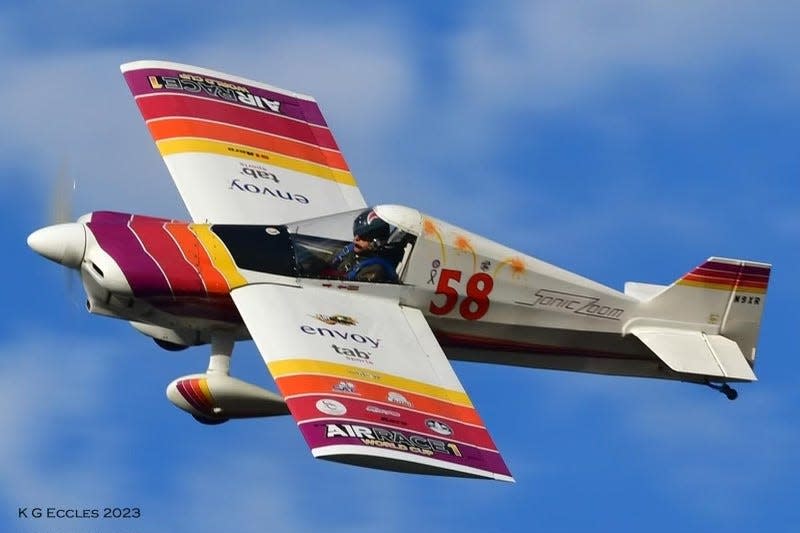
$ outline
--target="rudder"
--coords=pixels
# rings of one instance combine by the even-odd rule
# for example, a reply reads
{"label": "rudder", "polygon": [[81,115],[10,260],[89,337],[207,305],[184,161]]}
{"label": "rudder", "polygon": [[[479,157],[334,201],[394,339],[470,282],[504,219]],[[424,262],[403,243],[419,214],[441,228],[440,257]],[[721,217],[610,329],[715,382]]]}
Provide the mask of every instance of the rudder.
{"label": "rudder", "polygon": [[769,264],[745,260],[711,257],[671,285],[649,299],[645,305],[653,310],[660,317],[685,322],[719,325],[719,334],[735,341],[750,365],[754,363],[760,325],[771,269]]}

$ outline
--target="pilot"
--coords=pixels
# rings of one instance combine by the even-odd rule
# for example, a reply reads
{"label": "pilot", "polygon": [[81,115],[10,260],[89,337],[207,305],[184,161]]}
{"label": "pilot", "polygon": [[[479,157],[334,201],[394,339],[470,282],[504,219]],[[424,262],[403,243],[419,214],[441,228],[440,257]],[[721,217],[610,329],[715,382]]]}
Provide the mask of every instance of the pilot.
{"label": "pilot", "polygon": [[382,219],[371,209],[367,209],[356,217],[353,224],[353,241],[344,247],[333,259],[331,265],[343,279],[354,281],[381,282],[398,282],[396,267],[402,257],[403,249],[387,242],[391,232],[389,224]]}

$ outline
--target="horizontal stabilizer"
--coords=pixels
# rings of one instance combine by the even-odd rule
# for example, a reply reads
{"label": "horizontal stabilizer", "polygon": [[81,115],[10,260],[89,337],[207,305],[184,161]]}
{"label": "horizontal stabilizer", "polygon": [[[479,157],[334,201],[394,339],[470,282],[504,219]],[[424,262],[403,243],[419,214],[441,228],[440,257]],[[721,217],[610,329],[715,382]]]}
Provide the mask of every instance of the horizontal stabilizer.
{"label": "horizontal stabilizer", "polygon": [[634,327],[629,332],[637,337],[665,363],[675,372],[706,376],[710,378],[722,378],[734,380],[755,381],[756,377],[737,343],[721,335],[709,335],[699,331],[695,331],[661,327]]}
{"label": "horizontal stabilizer", "polygon": [[649,315],[660,319],[706,325],[718,326],[718,333],[737,344],[741,352],[750,364],[754,364],[758,337],[771,269],[770,264],[753,261],[715,257],[710,258],[658,293],[645,299],[648,288],[641,292],[642,284],[626,284],[626,294],[631,294],[628,290],[636,291]]}
{"label": "horizontal stabilizer", "polygon": [[624,293],[641,301],[647,300],[658,294],[668,287],[663,285],[635,282],[630,281],[625,283],[624,288]]}

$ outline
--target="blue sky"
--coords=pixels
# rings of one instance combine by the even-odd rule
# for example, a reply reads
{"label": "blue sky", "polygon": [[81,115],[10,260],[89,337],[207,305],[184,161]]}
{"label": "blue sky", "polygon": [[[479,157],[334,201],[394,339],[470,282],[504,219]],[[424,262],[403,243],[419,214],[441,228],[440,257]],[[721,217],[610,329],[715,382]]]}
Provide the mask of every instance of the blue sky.
{"label": "blue sky", "polygon": [[[799,8],[793,2],[646,2],[618,0],[601,3],[535,2],[370,5],[311,3],[296,6],[259,2],[201,6],[192,2],[33,2],[0,5],[0,125],[0,191],[6,307],[0,338],[0,531],[232,531],[643,531],[796,531],[800,525],[800,391],[800,355],[796,348],[800,221],[800,83]],[[732,403],[710,389],[683,384],[458,363],[454,365],[518,482],[514,484],[418,477],[351,468],[314,460],[290,418],[201,426],[168,403],[163,390],[173,378],[206,368],[206,348],[167,354],[123,322],[86,315],[79,287],[70,287],[60,269],[26,249],[25,236],[46,222],[50,185],[62,166],[77,180],[76,215],[100,208],[185,218],[185,211],[121,77],[118,64],[142,58],[190,62],[316,96],[368,201],[407,204],[620,290],[626,280],[669,283],[713,254],[774,263],[756,367],[760,382],[740,387],[740,399]],[[145,516],[135,521],[18,520],[17,507],[91,508],[137,505]],[[273,386],[252,343],[236,346],[234,375],[269,387]]]}

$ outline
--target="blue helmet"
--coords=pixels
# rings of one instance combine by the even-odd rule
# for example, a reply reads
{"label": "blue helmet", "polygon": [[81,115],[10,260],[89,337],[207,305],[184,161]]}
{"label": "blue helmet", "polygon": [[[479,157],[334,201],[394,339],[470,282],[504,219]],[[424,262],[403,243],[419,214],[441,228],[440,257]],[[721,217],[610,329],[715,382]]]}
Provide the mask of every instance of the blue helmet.
{"label": "blue helmet", "polygon": [[367,209],[358,215],[355,219],[353,225],[353,235],[370,242],[378,241],[378,243],[384,243],[389,238],[390,232],[390,226],[376,214],[373,209]]}

